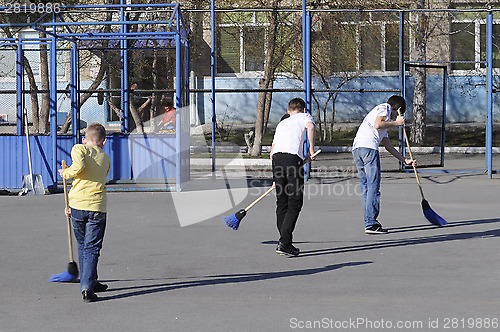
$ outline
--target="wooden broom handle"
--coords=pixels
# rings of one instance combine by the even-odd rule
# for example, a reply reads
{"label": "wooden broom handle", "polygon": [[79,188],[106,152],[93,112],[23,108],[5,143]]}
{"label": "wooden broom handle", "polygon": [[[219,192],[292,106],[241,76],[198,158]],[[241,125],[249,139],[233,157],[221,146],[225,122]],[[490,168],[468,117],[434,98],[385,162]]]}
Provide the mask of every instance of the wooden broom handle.
{"label": "wooden broom handle", "polygon": [[[414,172],[416,179],[420,192],[422,199],[424,199],[423,189],[422,188],[418,174],[416,167],[414,164],[412,164]],[[405,125],[403,123],[403,129],[404,139],[406,143],[407,148],[411,159],[413,160],[413,157],[407,134],[405,129]],[[399,107],[397,111],[399,116],[401,116],[400,109]]]}
{"label": "wooden broom handle", "polygon": [[321,151],[321,149],[318,149],[317,151],[312,154],[309,158],[312,158],[319,154]]}
{"label": "wooden broom handle", "polygon": [[[64,199],[65,197],[65,213],[67,221],[67,225],[68,245],[70,262],[74,261],[73,255],[72,244],[72,239],[71,222],[70,218],[66,213],[66,212],[69,208],[69,203],[68,190],[67,181],[63,176]],[[66,160],[62,160],[62,168],[65,169],[67,168],[67,165],[65,161]]]}
{"label": "wooden broom handle", "polygon": [[248,211],[250,209],[266,196],[272,191],[275,189],[275,184],[273,181],[273,185],[264,193],[260,196],[243,210]]}

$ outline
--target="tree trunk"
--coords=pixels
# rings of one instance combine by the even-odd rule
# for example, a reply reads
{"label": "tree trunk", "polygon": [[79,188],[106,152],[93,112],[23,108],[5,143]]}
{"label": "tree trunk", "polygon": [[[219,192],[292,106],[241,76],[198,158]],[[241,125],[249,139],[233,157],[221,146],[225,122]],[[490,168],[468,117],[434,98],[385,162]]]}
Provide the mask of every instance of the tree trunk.
{"label": "tree trunk", "polygon": [[[277,27],[277,12],[272,12],[269,17],[269,30],[267,38],[268,43],[265,56],[264,71],[263,77],[259,82],[259,89],[267,89],[272,88],[274,79],[275,65],[273,62],[274,55],[276,47]],[[261,153],[263,136],[269,115],[272,97],[272,92],[260,92],[258,97],[257,112],[255,124],[255,136],[250,154],[252,156],[259,156]]]}
{"label": "tree trunk", "polygon": [[[155,92],[152,96],[150,110],[149,108],[150,128],[151,133],[156,131],[156,122],[155,120],[158,103],[162,98],[158,96],[158,92]],[[152,69],[153,87],[155,90],[159,89],[159,80],[157,75],[159,62],[158,55],[158,51],[153,49],[153,60]]]}
{"label": "tree trunk", "polygon": [[24,64],[24,68],[29,82],[30,90],[30,96],[32,111],[32,122],[36,132],[38,132],[39,123],[38,112],[39,108],[38,95],[38,87],[37,87],[34,74],[28,59],[25,57],[23,57]]}
{"label": "tree trunk", "polygon": [[[103,65],[104,61],[101,61],[99,71],[95,79],[89,87],[89,90],[96,90],[98,87],[102,82],[104,80],[107,69],[107,67]],[[63,125],[62,124],[61,132],[63,133],[67,133],[71,124],[72,116],[72,112],[69,112]],[[93,93],[94,92],[89,92],[82,94],[80,97],[79,108],[88,100]]]}
{"label": "tree trunk", "polygon": [[[143,123],[142,118],[142,114],[141,110],[145,109],[142,106],[137,109],[135,107],[133,103],[129,103],[130,107],[129,106],[130,113],[135,123],[136,127],[136,131],[139,133],[144,133]],[[148,101],[145,103],[149,103],[150,99],[148,97]]]}
{"label": "tree trunk", "polygon": [[[49,119],[50,111],[50,92],[43,92],[41,96],[41,106],[39,112],[39,117],[38,132],[44,134],[49,133],[50,129]],[[50,87],[49,82],[49,69],[48,58],[47,45],[41,42],[40,47],[40,65],[41,87],[42,91],[49,91]],[[40,31],[39,36],[41,38],[46,38],[46,34]]]}
{"label": "tree trunk", "polygon": [[[263,133],[265,133],[267,132],[268,123],[270,112],[272,102],[272,98],[273,96],[272,92],[268,92],[266,95],[265,100],[264,123]],[[269,87],[271,90],[274,86],[274,80],[271,80],[269,83]]]}
{"label": "tree trunk", "polygon": [[[89,87],[89,90],[96,90],[105,78],[105,76],[108,70],[108,66],[105,63],[105,55],[102,56],[99,71],[95,79]],[[71,124],[72,120],[72,112],[70,111],[67,116],[64,123],[61,128],[61,133],[67,133]],[[88,92],[81,95],[79,102],[78,109],[89,99],[93,92]],[[104,32],[111,32],[111,25],[106,25],[103,29]],[[107,21],[111,20],[112,16],[112,12],[106,12],[106,19]],[[105,49],[110,41],[104,41],[103,44],[103,48]],[[72,68],[72,70],[79,70],[79,68]],[[106,54],[106,52],[103,53]]]}
{"label": "tree trunk", "polygon": [[333,140],[333,133],[335,120],[336,110],[335,104],[337,95],[333,94],[332,101],[332,112],[330,125],[329,130],[329,142],[331,143]]}
{"label": "tree trunk", "polygon": [[[411,135],[414,144],[419,145],[423,145],[425,141],[426,123],[426,70],[422,67],[417,67],[415,70],[415,81],[413,113],[413,119]],[[416,20],[417,28],[415,39],[416,59],[418,61],[422,61],[426,60],[426,39],[425,35],[427,30],[427,15],[424,13],[416,13],[417,22]],[[425,0],[419,0],[417,4],[417,9],[423,9],[425,4]]]}
{"label": "tree trunk", "polygon": [[[249,154],[252,156],[259,156],[261,153],[263,133],[264,131],[264,118],[266,99],[266,92],[260,92],[259,94],[257,108],[257,112],[255,124],[255,136],[253,142],[252,148]],[[261,79],[259,84],[259,88],[263,89],[267,88],[268,84],[267,79]]]}

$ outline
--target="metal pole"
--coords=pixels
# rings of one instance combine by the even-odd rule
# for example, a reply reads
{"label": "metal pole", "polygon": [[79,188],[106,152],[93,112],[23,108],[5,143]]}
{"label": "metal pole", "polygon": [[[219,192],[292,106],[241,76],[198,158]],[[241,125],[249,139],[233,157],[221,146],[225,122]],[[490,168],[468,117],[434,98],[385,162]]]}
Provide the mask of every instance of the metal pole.
{"label": "metal pole", "polygon": [[216,39],[215,32],[216,34],[215,21],[215,0],[211,0],[211,63],[211,90],[212,104],[212,125],[211,129],[212,133],[212,152],[211,150],[212,158],[212,177],[215,177],[216,161],[215,141],[216,121],[216,115],[215,102],[216,96],[215,91],[216,85],[215,87],[216,65]]}
{"label": "metal pole", "polygon": [[72,45],[70,60],[71,75],[70,86],[72,120],[71,124],[72,130],[73,145],[74,144],[80,143],[79,126],[78,98],[79,90],[78,85],[78,81],[79,77],[78,72],[79,71],[77,57],[78,59],[78,49],[75,41]]}
{"label": "metal pole", "polygon": [[[58,167],[57,158],[57,94],[57,39],[55,35],[52,35],[50,46],[50,91],[50,132],[52,147],[52,168],[51,177],[53,182],[52,186],[57,188],[57,177],[58,173],[57,171]],[[54,26],[53,30],[55,33],[56,29]],[[55,16],[52,20],[55,21]]]}
{"label": "metal pole", "polygon": [[488,176],[491,180],[492,176],[492,134],[493,126],[492,115],[493,117],[492,108],[492,91],[493,85],[492,81],[493,75],[493,61],[492,50],[493,28],[493,18],[492,11],[488,9],[487,14],[487,30],[486,45],[487,79],[486,77],[487,85],[486,94],[487,104],[487,113],[486,136],[486,163]]}
{"label": "metal pole", "polygon": [[445,147],[445,137],[446,139],[445,131],[446,133],[445,127],[446,123],[447,99],[447,77],[448,79],[447,67],[443,67],[443,92],[442,96],[443,100],[443,106],[442,104],[443,110],[442,122],[441,143],[441,167],[444,167]]}
{"label": "metal pole", "polygon": [[[303,0],[302,4],[303,14],[303,27],[302,25],[303,33],[303,66],[304,88],[305,96],[306,112],[311,114],[311,89],[312,85],[311,74],[311,46],[310,37],[311,17],[306,8],[306,0]],[[311,164],[307,162],[304,166],[304,181],[308,181],[310,174]],[[306,134],[303,148],[304,150],[305,155],[309,149],[310,145],[309,139]]]}
{"label": "metal pole", "polygon": [[[182,165],[181,160],[181,139],[183,138],[183,134],[181,131],[181,125],[186,125],[181,123],[181,111],[183,106],[188,106],[183,104],[182,95],[182,84],[183,80],[182,63],[183,62],[181,48],[182,46],[181,41],[181,37],[180,33],[181,32],[177,33],[175,38],[176,50],[176,68],[175,93],[176,125],[175,123],[176,129],[175,137],[176,161],[176,169],[175,173],[176,177],[176,191],[181,191],[181,169]],[[180,17],[179,12],[176,16],[176,26],[180,28]]]}
{"label": "metal pole", "polygon": [[23,76],[24,68],[24,55],[22,43],[22,39],[20,37],[17,43],[16,58],[17,56],[16,68],[16,87],[17,91],[16,95],[17,117],[17,135],[23,135],[23,116],[24,96],[23,98],[24,92],[24,74]]}
{"label": "metal pole", "polygon": [[[401,94],[406,101],[406,91],[405,72],[406,68],[404,62],[404,46],[405,48],[404,39],[404,11],[399,12],[399,58],[400,84]],[[405,156],[406,152],[406,146],[405,139],[402,128],[398,127],[399,143],[399,148],[402,155]],[[404,170],[404,165],[400,162],[399,164],[400,170]]]}
{"label": "metal pole", "polygon": [[[129,97],[130,93],[129,88],[129,82],[128,75],[129,77],[128,58],[128,45],[127,38],[120,38],[121,50],[122,65],[121,74],[121,92],[123,120],[121,126],[122,133],[125,132],[129,133],[129,104],[130,102]],[[125,11],[125,7],[123,5],[123,0],[121,0],[120,15],[122,23],[120,26],[120,31],[122,35],[126,35],[128,31],[128,25],[123,22],[127,20]]]}
{"label": "metal pole", "polygon": [[311,77],[311,54],[310,31],[311,17],[306,8],[306,0],[303,0],[302,8],[303,10],[303,65],[304,87],[305,95],[306,111],[311,114],[311,88],[312,84]]}

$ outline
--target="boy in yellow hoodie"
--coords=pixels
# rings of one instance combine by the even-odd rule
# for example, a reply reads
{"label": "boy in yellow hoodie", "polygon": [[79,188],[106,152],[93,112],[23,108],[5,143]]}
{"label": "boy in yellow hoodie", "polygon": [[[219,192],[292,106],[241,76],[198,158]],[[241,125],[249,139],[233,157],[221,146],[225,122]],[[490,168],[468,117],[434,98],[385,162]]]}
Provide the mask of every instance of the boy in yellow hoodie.
{"label": "boy in yellow hoodie", "polygon": [[107,215],[106,210],[106,178],[110,168],[110,158],[103,150],[106,139],[106,130],[100,123],[91,123],[86,129],[82,144],[77,144],[72,147],[71,154],[72,163],[70,167],[58,170],[62,178],[69,179],[74,178],[69,195],[69,203],[70,211],[65,212],[71,216],[71,220],[78,246],[78,251],[80,270],[80,288],[84,302],[93,302],[99,299],[95,293],[107,290],[107,285],[102,284],[97,281],[97,266],[106,226]]}

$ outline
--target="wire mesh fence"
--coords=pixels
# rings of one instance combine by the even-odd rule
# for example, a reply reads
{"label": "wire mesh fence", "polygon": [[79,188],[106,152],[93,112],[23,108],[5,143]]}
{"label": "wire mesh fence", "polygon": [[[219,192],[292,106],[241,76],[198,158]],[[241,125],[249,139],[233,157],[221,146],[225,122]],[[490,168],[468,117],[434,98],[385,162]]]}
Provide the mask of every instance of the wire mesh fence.
{"label": "wire mesh fence", "polygon": [[[317,121],[317,145],[350,146],[356,127],[371,108],[387,100],[390,95],[406,93],[408,103],[408,132],[425,126],[424,139],[410,141],[417,148],[429,147],[434,153],[418,156],[425,163],[431,165],[441,164],[442,142],[455,135],[463,124],[472,125],[484,132],[486,120],[486,102],[487,10],[467,8],[453,4],[450,10],[365,10],[310,8],[312,89],[311,112]],[[262,112],[264,133],[262,143],[268,144],[273,131],[291,98],[303,95],[304,85],[302,11],[289,9],[260,9],[216,10],[214,28],[210,24],[210,10],[184,10],[189,30],[190,49],[183,52],[182,99],[190,102],[185,111],[192,114],[190,122],[193,127],[202,125],[207,146],[212,135],[219,144],[230,142],[242,146],[252,143],[250,132],[256,133],[259,117]],[[110,131],[129,132],[139,131],[158,132],[166,103],[175,98],[175,85],[178,74],[175,61],[178,56],[171,39],[157,37],[178,29],[165,8],[131,8],[129,14],[138,23],[127,25],[132,34],[126,41],[120,29],[119,10],[113,9],[95,11],[67,8],[61,14],[67,22],[83,22],[71,26],[80,39],[77,63],[71,64],[72,43],[63,37],[57,42],[57,72],[57,95],[56,102],[58,131],[67,132],[71,125],[67,123],[76,101],[81,124],[96,121],[104,123]],[[0,108],[1,132],[16,134],[16,45],[1,43],[0,48]],[[25,49],[27,61],[32,64],[34,80],[38,91],[31,85],[29,73],[24,73],[23,97],[32,123],[37,117],[46,123],[42,106],[46,92],[43,87],[41,57],[45,51],[37,47]],[[500,14],[493,9],[492,44],[493,86],[496,91],[500,61]],[[430,69],[420,78],[413,67],[402,73],[401,60],[414,63],[442,65],[448,75],[446,81]],[[215,39],[216,99],[211,100],[212,32]],[[464,135],[460,144],[464,146],[477,146],[478,136]],[[494,94],[493,121],[498,122],[498,96]],[[78,69],[76,88],[68,85],[77,65]],[[124,106],[130,112],[128,128],[123,127]],[[39,37],[39,32],[18,32],[25,38]],[[127,75],[123,75],[124,60],[129,68]],[[403,79],[406,83],[406,91],[400,91]],[[425,84],[424,90],[415,89],[418,84]],[[62,24],[58,31],[62,37],[64,28]],[[417,95],[425,91],[425,99]],[[113,22],[99,26],[98,22]],[[97,39],[95,33],[104,33]],[[212,134],[212,121],[216,132]],[[32,130],[41,133],[45,130]]]}

